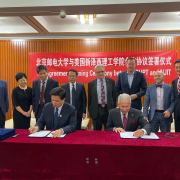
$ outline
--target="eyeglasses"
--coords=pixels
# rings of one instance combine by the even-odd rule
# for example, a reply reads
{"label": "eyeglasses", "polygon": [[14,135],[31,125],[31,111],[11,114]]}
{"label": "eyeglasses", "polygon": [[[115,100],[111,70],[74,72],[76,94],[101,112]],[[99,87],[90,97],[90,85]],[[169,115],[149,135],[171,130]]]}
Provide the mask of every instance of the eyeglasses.
{"label": "eyeglasses", "polygon": [[178,138],[176,137],[180,136],[180,134],[175,134],[168,132],[170,133],[166,133],[165,136],[165,137],[173,139]]}
{"label": "eyeglasses", "polygon": [[106,71],[98,71],[100,72],[95,72],[99,74],[101,73],[104,73]]}

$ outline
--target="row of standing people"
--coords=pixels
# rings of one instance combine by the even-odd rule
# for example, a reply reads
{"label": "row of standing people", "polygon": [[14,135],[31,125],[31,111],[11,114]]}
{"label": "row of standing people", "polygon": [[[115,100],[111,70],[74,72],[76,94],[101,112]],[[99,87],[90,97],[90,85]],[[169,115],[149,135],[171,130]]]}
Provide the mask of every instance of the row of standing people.
{"label": "row of standing people", "polygon": [[[110,110],[116,107],[116,99],[120,93],[128,93],[131,97],[132,103],[131,107],[137,109],[141,110],[142,107],[141,102],[141,97],[146,94],[143,113],[145,119],[149,120],[152,126],[152,131],[156,132],[160,127],[162,131],[168,131],[169,128],[172,121],[172,113],[174,109],[174,96],[175,98],[175,128],[176,132],[180,132],[179,107],[178,109],[180,87],[178,86],[179,80],[175,79],[173,82],[173,92],[172,87],[164,83],[163,82],[164,75],[159,72],[155,73],[154,77],[156,84],[148,87],[143,73],[135,71],[136,61],[133,57],[127,60],[127,71],[120,73],[117,79],[116,86],[113,79],[105,77],[105,69],[103,65],[98,65],[95,67],[95,71],[97,78],[88,83],[88,108],[90,117],[93,119],[93,125],[95,130],[101,130],[103,124],[106,126],[108,115]],[[50,91],[54,88],[58,86],[58,82],[48,77],[48,72],[45,66],[39,65],[36,70],[40,78],[34,81],[32,89],[26,86],[27,78],[24,73],[19,73],[15,76],[19,86],[13,89],[12,96],[12,100],[14,108],[13,112],[14,126],[15,128],[26,129],[30,127],[30,116],[32,108],[37,121],[38,120],[45,104],[51,101]],[[81,124],[82,118],[85,118],[86,112],[86,93],[83,84],[76,81],[78,74],[76,70],[69,70],[68,75],[69,83],[63,84],[62,87],[66,92],[66,102],[67,102],[75,106],[77,111],[76,118],[77,116],[77,129],[81,129]],[[1,80],[0,87],[4,91],[1,91],[1,96],[3,100],[1,104],[0,113],[1,119],[0,123],[1,127],[4,127],[5,114],[8,110],[9,102],[8,104],[7,87],[6,82]],[[175,61],[175,70],[180,77],[180,60]],[[151,101],[151,107],[149,113],[150,115],[148,119],[148,108]],[[165,130],[162,129],[166,126]],[[156,86],[161,85],[163,86]]]}

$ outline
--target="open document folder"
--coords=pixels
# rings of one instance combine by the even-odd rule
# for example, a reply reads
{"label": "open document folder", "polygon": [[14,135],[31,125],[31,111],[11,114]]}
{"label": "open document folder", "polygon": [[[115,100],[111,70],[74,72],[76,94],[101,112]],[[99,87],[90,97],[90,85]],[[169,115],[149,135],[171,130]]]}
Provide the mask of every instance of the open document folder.
{"label": "open document folder", "polygon": [[120,138],[135,139],[159,139],[157,140],[161,139],[154,133],[150,133],[150,135],[143,135],[143,136],[139,138],[134,136],[133,135],[134,132],[123,132],[125,133],[120,133]]}
{"label": "open document folder", "polygon": [[[52,139],[52,133],[56,131],[48,131],[44,130],[46,131],[39,131],[31,134],[27,137],[51,137]],[[57,138],[63,138],[67,135],[65,134],[64,134],[59,137]]]}

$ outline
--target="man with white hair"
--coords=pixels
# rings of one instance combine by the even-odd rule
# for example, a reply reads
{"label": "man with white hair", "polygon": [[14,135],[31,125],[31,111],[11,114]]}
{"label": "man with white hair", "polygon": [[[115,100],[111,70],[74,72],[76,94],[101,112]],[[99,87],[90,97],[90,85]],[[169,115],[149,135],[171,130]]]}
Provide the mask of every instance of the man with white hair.
{"label": "man with white hair", "polygon": [[[154,79],[156,83],[148,87],[146,92],[144,104],[143,113],[144,119],[149,120],[153,132],[158,132],[160,127],[161,132],[170,132],[171,126],[172,121],[173,123],[172,114],[172,113],[174,109],[174,102],[173,89],[171,86],[164,83],[163,82],[164,76],[163,72],[157,71],[154,74]],[[150,102],[151,104],[149,112],[149,117],[148,114],[148,110],[149,106]]]}
{"label": "man with white hair", "polygon": [[90,117],[94,120],[93,121],[94,130],[100,130],[102,129],[102,125],[103,123],[105,128],[106,127],[107,119],[109,111],[110,110],[116,107],[116,98],[115,81],[112,79],[105,77],[105,69],[103,65],[99,64],[95,66],[95,71],[97,78],[88,83],[88,108]]}
{"label": "man with white hair", "polygon": [[[119,95],[118,100],[119,108],[112,109],[109,113],[108,120],[106,128],[106,130],[110,131],[114,131],[117,133],[128,131],[135,131],[134,134],[135,137],[140,137],[146,134],[150,134],[151,130],[150,124],[143,118],[141,111],[133,108],[131,108],[131,99],[130,95],[124,93],[124,94]],[[143,129],[138,129],[138,127],[139,126]]]}

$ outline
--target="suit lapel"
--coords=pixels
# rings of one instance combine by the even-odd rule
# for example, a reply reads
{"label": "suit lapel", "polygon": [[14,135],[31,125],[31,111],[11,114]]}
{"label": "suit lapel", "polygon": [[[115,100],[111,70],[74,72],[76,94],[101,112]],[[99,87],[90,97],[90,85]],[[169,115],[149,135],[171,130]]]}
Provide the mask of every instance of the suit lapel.
{"label": "suit lapel", "polygon": [[130,124],[131,125],[134,118],[134,114],[130,108],[130,110],[128,114],[127,126],[127,130],[128,132],[130,128]]}
{"label": "suit lapel", "polygon": [[41,80],[40,78],[37,84],[37,89],[38,87],[37,91],[38,89],[39,99],[40,97],[41,92],[40,91]]}
{"label": "suit lapel", "polygon": [[109,88],[110,88],[109,79],[108,80],[105,76],[106,86],[106,94],[108,98],[110,96],[108,95],[110,91]]}
{"label": "suit lapel", "polygon": [[97,77],[94,81],[94,86],[93,84],[94,87],[93,88],[95,93],[94,94],[95,98],[96,97],[98,103],[97,90]]}
{"label": "suit lapel", "polygon": [[70,83],[67,83],[67,90],[66,94],[67,92],[66,101],[68,103],[70,103]]}
{"label": "suit lapel", "polygon": [[123,119],[121,119],[121,113],[120,108],[118,108],[119,110],[116,115],[117,119],[119,119],[119,126],[116,127],[122,127],[124,130]]}
{"label": "suit lapel", "polygon": [[76,82],[76,85],[75,98],[76,105],[77,103],[78,98],[77,98],[79,90],[79,84],[80,83]]}
{"label": "suit lapel", "polygon": [[167,87],[165,83],[162,85],[164,86],[163,91],[163,107],[164,109],[166,94],[165,96],[166,89]]}
{"label": "suit lapel", "polygon": [[[135,82],[136,84],[135,80],[136,82],[136,78],[137,74],[135,70],[134,72],[134,76],[133,79],[130,90],[134,85]],[[127,80],[128,82],[128,79]],[[129,86],[129,83],[128,84]]]}
{"label": "suit lapel", "polygon": [[51,106],[49,110],[50,115],[52,124],[51,123],[52,130],[54,126],[54,116],[55,110],[52,104],[51,105]]}
{"label": "suit lapel", "polygon": [[124,87],[128,87],[129,91],[130,90],[128,80],[127,71],[125,71],[124,74],[123,82],[126,82],[124,86]]}
{"label": "suit lapel", "polygon": [[175,89],[175,93],[177,94],[178,97],[178,90],[177,89],[178,85],[177,87],[178,79],[179,78],[175,79],[175,83],[173,88]]}
{"label": "suit lapel", "polygon": [[64,101],[64,103],[59,116],[57,125],[58,127],[58,125],[64,117],[64,116],[66,112],[67,105]]}
{"label": "suit lapel", "polygon": [[49,86],[50,82],[50,78],[48,76],[48,78],[45,90],[44,94],[46,94],[48,86]]}

